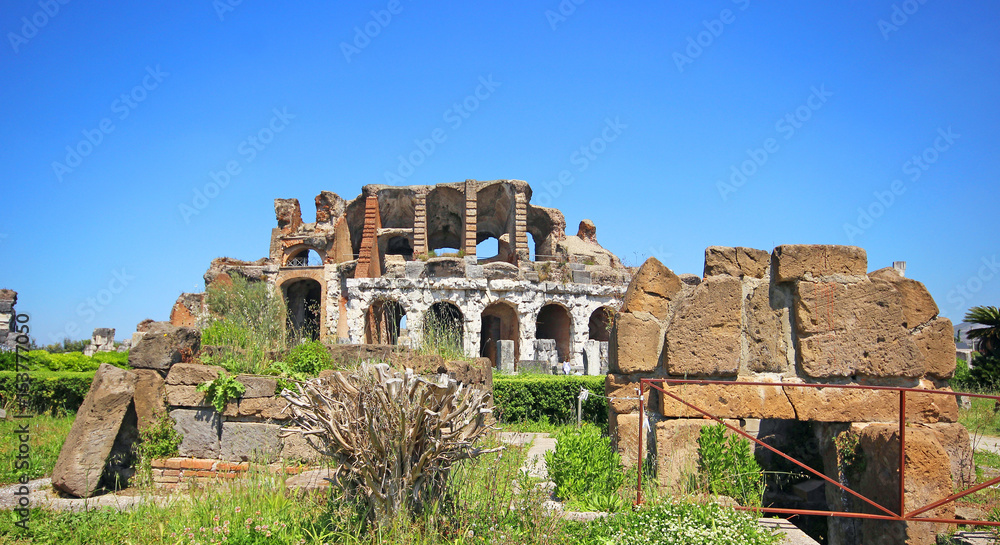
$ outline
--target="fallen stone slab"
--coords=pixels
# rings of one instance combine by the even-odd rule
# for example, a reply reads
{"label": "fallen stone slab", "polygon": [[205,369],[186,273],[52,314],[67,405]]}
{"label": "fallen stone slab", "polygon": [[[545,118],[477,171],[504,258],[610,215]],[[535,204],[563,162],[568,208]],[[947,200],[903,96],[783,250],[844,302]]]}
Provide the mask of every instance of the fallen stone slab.
{"label": "fallen stone slab", "polygon": [[103,363],[96,372],[89,391],[79,410],[54,467],[52,475],[53,486],[62,491],[77,497],[91,497],[99,485],[128,412],[132,407],[132,419],[136,418],[132,401],[138,379],[137,374]]}

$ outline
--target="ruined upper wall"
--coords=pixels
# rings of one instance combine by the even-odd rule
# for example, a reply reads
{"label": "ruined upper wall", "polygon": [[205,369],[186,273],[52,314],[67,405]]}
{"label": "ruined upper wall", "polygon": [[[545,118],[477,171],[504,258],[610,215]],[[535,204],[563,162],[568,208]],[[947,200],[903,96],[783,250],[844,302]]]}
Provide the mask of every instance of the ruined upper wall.
{"label": "ruined upper wall", "polygon": [[[790,245],[777,247],[771,254],[755,249],[712,247],[706,251],[705,276],[695,285],[687,284],[655,259],[648,260],[638,271],[626,294],[612,337],[608,391],[612,395],[634,389],[639,378],[729,379],[759,382],[849,383],[933,388],[942,385],[954,373],[955,361],[951,321],[938,315],[938,307],[922,283],[901,276],[891,268],[868,273],[865,250],[847,246]],[[693,385],[680,388],[723,418],[793,418],[844,422],[891,421],[898,403],[890,398],[896,394],[808,388],[725,387]],[[911,395],[910,412],[921,421],[954,421],[957,409],[953,399],[937,396],[930,400]],[[665,396],[653,404],[664,417],[692,417],[698,414]],[[620,404],[612,409],[619,413],[631,412],[635,407]]]}

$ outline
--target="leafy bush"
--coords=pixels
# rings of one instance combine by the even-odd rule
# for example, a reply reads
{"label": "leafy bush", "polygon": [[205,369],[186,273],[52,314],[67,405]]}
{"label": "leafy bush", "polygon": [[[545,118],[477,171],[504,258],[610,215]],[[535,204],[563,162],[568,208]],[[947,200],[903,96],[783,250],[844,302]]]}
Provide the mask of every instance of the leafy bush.
{"label": "leafy bush", "polygon": [[761,506],[764,488],[763,472],[750,449],[749,441],[735,434],[726,435],[727,428],[721,424],[702,427],[698,441],[699,474],[704,484],[711,493],[729,496],[744,506]]}
{"label": "leafy bush", "polygon": [[970,376],[970,381],[975,387],[983,389],[1000,389],[1000,357],[985,354],[981,354],[973,359],[972,366],[969,372]]}
{"label": "leafy bush", "polygon": [[508,376],[494,375],[494,396],[499,418],[506,423],[547,420],[554,423],[562,423],[575,422],[576,414],[577,398],[581,388],[585,388],[592,393],[583,404],[582,419],[603,428],[607,428],[607,400],[603,397],[605,376],[560,376],[550,375]]}
{"label": "leafy bush", "polygon": [[[77,411],[90,388],[95,372],[68,372],[32,371],[28,373],[30,377],[29,388],[27,394],[31,401],[28,406],[28,410],[39,414],[43,413],[62,414]],[[0,405],[5,405],[15,398],[18,386],[17,373],[3,370],[0,374]]]}
{"label": "leafy bush", "polygon": [[578,538],[579,542],[624,545],[772,545],[782,542],[783,537],[772,530],[759,526],[755,516],[713,503],[702,504],[692,503],[664,503],[647,504],[635,511],[630,511],[597,520],[584,528],[583,535]]}
{"label": "leafy bush", "polygon": [[292,349],[284,361],[287,365],[288,371],[293,374],[298,373],[313,376],[318,375],[320,371],[331,368],[332,364],[332,358],[326,346],[321,341],[313,341],[301,344]]}
{"label": "leafy bush", "polygon": [[555,450],[546,453],[545,458],[549,476],[556,485],[556,492],[561,498],[585,502],[589,498],[594,502],[600,498],[590,496],[605,496],[617,493],[624,480],[620,455],[612,449],[609,438],[602,435],[597,427],[589,424],[585,424],[579,428],[569,428],[559,433]]}
{"label": "leafy bush", "polygon": [[960,358],[956,358],[956,364],[955,371],[949,383],[953,390],[962,391],[974,387],[974,382],[972,378],[970,369],[967,361]]}
{"label": "leafy bush", "polygon": [[206,302],[212,317],[210,322],[202,331],[202,345],[224,347],[223,355],[204,358],[205,362],[222,365],[231,372],[261,373],[271,365],[273,353],[285,351],[285,332],[286,310],[283,299],[265,282],[251,282],[235,274],[231,284],[213,283],[207,291]]}
{"label": "leafy bush", "polygon": [[205,392],[207,399],[219,413],[224,412],[225,406],[230,400],[238,398],[246,391],[246,387],[241,383],[224,371],[220,371],[216,379],[203,383],[197,386],[197,391],[201,392]]}

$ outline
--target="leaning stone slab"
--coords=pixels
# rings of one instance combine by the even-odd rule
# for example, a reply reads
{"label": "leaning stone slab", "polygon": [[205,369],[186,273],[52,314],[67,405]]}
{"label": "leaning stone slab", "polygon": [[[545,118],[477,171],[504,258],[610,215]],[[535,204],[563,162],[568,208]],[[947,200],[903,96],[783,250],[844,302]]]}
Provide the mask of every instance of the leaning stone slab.
{"label": "leaning stone slab", "polygon": [[176,409],[169,412],[175,423],[175,429],[184,436],[178,450],[180,456],[201,458],[218,459],[221,451],[220,439],[221,431],[221,416],[213,409]]}
{"label": "leaning stone slab", "polygon": [[276,460],[280,447],[280,443],[278,435],[280,426],[273,424],[242,422],[226,422],[222,424],[221,447],[222,459],[230,461],[251,461],[263,463],[269,463]]}
{"label": "leaning stone slab", "polygon": [[79,497],[91,497],[98,486],[134,394],[138,376],[134,373],[106,364],[101,364],[94,376],[90,389],[79,410],[54,467],[52,475],[53,486],[69,494]]}

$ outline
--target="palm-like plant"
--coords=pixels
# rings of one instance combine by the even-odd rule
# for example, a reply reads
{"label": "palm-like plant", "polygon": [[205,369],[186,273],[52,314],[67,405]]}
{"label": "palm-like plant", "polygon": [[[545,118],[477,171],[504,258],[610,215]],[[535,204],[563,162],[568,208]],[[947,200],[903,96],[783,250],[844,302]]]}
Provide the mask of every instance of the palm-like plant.
{"label": "palm-like plant", "polygon": [[978,341],[978,349],[982,354],[992,356],[1000,356],[1000,308],[993,306],[978,306],[970,309],[964,318],[966,322],[984,326],[979,328],[971,329],[965,334],[968,338]]}

